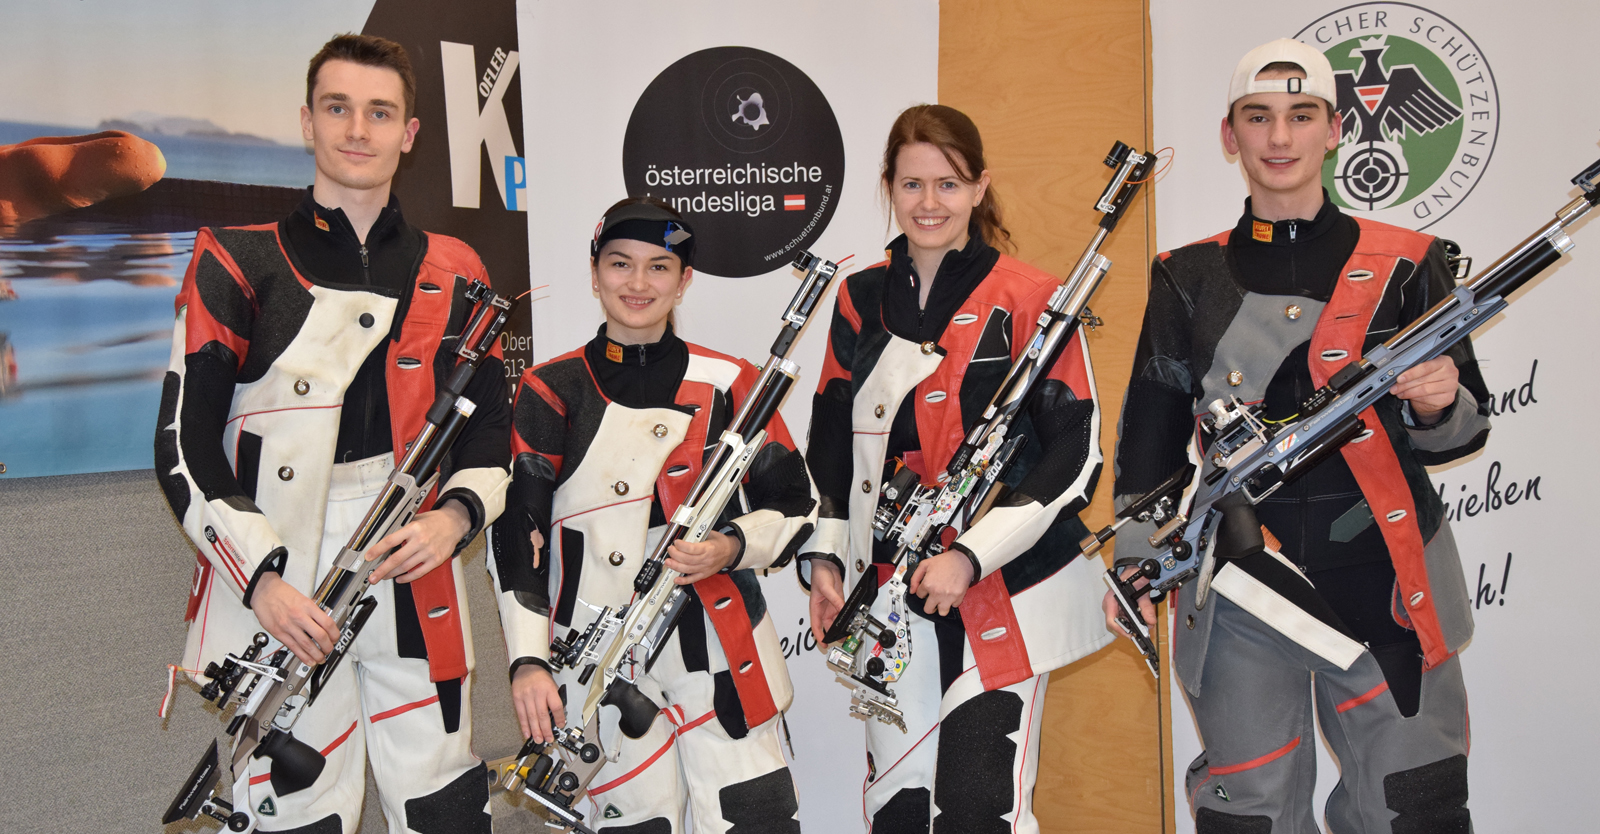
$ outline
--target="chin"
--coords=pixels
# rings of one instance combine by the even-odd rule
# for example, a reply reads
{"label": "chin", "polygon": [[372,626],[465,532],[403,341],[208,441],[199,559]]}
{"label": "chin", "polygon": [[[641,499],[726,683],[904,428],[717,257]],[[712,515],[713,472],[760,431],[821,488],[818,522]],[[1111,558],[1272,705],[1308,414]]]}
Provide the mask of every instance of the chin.
{"label": "chin", "polygon": [[925,250],[953,248],[958,236],[948,232],[948,227],[942,227],[937,231],[920,231],[907,234],[908,240],[912,245]]}

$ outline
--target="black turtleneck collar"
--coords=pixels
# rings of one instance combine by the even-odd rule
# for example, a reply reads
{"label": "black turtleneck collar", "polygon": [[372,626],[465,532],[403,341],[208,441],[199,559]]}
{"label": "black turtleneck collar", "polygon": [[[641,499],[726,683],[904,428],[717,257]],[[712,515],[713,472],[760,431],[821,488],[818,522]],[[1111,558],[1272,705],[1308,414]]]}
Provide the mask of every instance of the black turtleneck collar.
{"label": "black turtleneck collar", "polygon": [[1000,253],[984,241],[975,223],[969,227],[969,240],[963,248],[945,253],[936,274],[925,307],[918,305],[921,282],[908,251],[908,241],[905,234],[895,238],[886,249],[889,260],[883,303],[883,321],[889,332],[916,342],[937,341],[957,311],[997,263]]}
{"label": "black turtleneck collar", "polygon": [[1322,205],[1312,219],[1299,218],[1274,221],[1263,221],[1254,216],[1251,198],[1246,197],[1244,211],[1230,238],[1230,244],[1237,245],[1246,242],[1278,246],[1288,246],[1306,242],[1321,236],[1333,229],[1343,215],[1329,197],[1324,188]]}
{"label": "black turtleneck collar", "polygon": [[325,207],[316,202],[309,187],[305,196],[293,214],[281,224],[295,266],[311,280],[319,283],[362,286],[393,296],[403,295],[411,283],[425,248],[425,235],[405,222],[397,196],[391,194],[388,203],[380,212],[363,243],[342,209]]}
{"label": "black turtleneck collar", "polygon": [[1291,219],[1272,222],[1260,220],[1253,215],[1251,201],[1246,199],[1243,215],[1229,237],[1229,252],[1241,284],[1250,291],[1270,295],[1298,295],[1326,302],[1331,296],[1343,267],[1355,249],[1360,233],[1358,223],[1339,209],[1323,190],[1323,205],[1312,219]]}
{"label": "black turtleneck collar", "polygon": [[650,344],[624,345],[607,338],[605,324],[601,325],[596,336],[585,347],[585,356],[603,394],[609,399],[625,406],[639,408],[670,406],[675,402],[676,394],[687,368],[689,355],[687,344],[676,336],[670,321],[661,339]]}

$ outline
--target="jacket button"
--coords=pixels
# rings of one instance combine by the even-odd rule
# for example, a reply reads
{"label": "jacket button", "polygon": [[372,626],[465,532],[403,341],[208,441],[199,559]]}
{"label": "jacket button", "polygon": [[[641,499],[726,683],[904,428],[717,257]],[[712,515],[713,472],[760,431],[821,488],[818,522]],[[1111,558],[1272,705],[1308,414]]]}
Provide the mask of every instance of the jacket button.
{"label": "jacket button", "polygon": [[1424,592],[1418,591],[1411,595],[1409,599],[1410,604],[1413,608],[1418,607],[1422,604],[1425,596]]}
{"label": "jacket button", "polygon": [[1291,320],[1296,320],[1301,317],[1303,310],[1298,304],[1290,304],[1285,308],[1284,313],[1287,318]]}
{"label": "jacket button", "polygon": [[863,480],[861,488],[864,493],[870,493],[872,488],[870,480]]}
{"label": "jacket button", "polygon": [[667,436],[668,430],[664,424],[656,424],[652,430],[652,434],[657,438],[663,438]]}
{"label": "jacket button", "polygon": [[278,475],[281,480],[286,481],[292,480],[294,476],[294,470],[288,466],[282,466],[278,471]]}
{"label": "jacket button", "polygon": [[882,418],[886,412],[885,405],[879,404],[874,408],[874,413],[875,417]]}
{"label": "jacket button", "polygon": [[620,496],[626,495],[629,491],[629,485],[624,481],[619,480],[612,487],[615,493]]}
{"label": "jacket button", "polygon": [[1236,370],[1228,372],[1227,381],[1230,386],[1236,387],[1242,384],[1243,376],[1241,372]]}
{"label": "jacket button", "polygon": [[932,355],[936,349],[936,344],[932,341],[925,341],[920,345],[921,352],[925,355]]}
{"label": "jacket button", "polygon": [[1186,626],[1188,630],[1193,630],[1195,626],[1195,620],[1193,615],[1188,615],[1186,618]]}
{"label": "jacket button", "polygon": [[310,387],[309,382],[302,378],[295,381],[293,385],[293,389],[296,394],[304,396],[309,393]]}
{"label": "jacket button", "polygon": [[859,558],[855,562],[855,566],[856,572],[860,573],[864,573],[866,568],[865,562]]}
{"label": "jacket button", "polygon": [[358,320],[359,324],[364,328],[371,328],[375,322],[375,318],[369,313],[362,313]]}
{"label": "jacket button", "polygon": [[607,559],[612,566],[621,566],[625,560],[624,554],[619,551],[612,551]]}

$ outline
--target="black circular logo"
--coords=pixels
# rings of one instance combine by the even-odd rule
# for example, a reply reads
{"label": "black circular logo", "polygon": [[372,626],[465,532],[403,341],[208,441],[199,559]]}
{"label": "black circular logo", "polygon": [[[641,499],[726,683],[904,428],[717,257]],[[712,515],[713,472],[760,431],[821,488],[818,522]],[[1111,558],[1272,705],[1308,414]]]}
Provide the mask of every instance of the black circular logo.
{"label": "black circular logo", "polygon": [[624,136],[623,176],[629,194],[661,197],[684,215],[700,238],[696,243],[696,269],[725,277],[750,277],[781,268],[824,231],[836,208],[845,169],[842,135],[831,107],[816,84],[795,66],[773,54],[749,47],[717,47],[686,55],[661,72],[644,91],[634,107]]}

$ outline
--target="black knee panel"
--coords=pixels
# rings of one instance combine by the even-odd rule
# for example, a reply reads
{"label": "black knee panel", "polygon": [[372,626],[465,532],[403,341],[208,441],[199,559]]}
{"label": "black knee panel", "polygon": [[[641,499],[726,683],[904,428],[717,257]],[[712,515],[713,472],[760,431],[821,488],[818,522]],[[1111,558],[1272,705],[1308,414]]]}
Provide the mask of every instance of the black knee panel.
{"label": "black knee panel", "polygon": [[1237,815],[1220,812],[1202,806],[1196,813],[1196,834],[1271,834],[1271,819],[1263,815]]}
{"label": "black knee panel", "polygon": [[928,834],[930,828],[931,794],[927,788],[906,788],[899,791],[874,815],[871,830],[875,834]]}
{"label": "black knee panel", "polygon": [[934,822],[934,831],[950,834],[1009,834],[1012,825],[1003,818],[1012,809],[1015,787],[1012,772],[1018,745],[1008,737],[1022,729],[1023,700],[1016,693],[1004,691],[990,691],[977,696],[953,710],[941,724],[936,765],[934,800],[941,810]]}
{"label": "black knee panel", "polygon": [[797,818],[798,804],[792,777],[788,768],[784,767],[753,779],[727,786],[719,790],[719,801],[724,820],[731,824],[727,834],[800,834],[800,824]]}
{"label": "black knee panel", "polygon": [[283,829],[272,833],[274,834],[341,834],[342,830],[341,819],[338,814],[332,814],[310,824],[290,829]]}
{"label": "black knee panel", "polygon": [[407,826],[421,834],[491,834],[491,816],[486,810],[488,799],[488,772],[485,764],[481,764],[466,771],[453,781],[434,793],[406,801],[404,805]]}
{"label": "black knee panel", "polygon": [[604,827],[597,829],[597,834],[671,834],[672,828],[670,821],[664,817],[657,817],[624,827]]}
{"label": "black knee panel", "polygon": [[1466,755],[1457,755],[1415,768],[1390,774],[1384,777],[1385,806],[1399,815],[1392,821],[1392,834],[1469,834],[1471,827],[1468,808],[1467,759]]}

